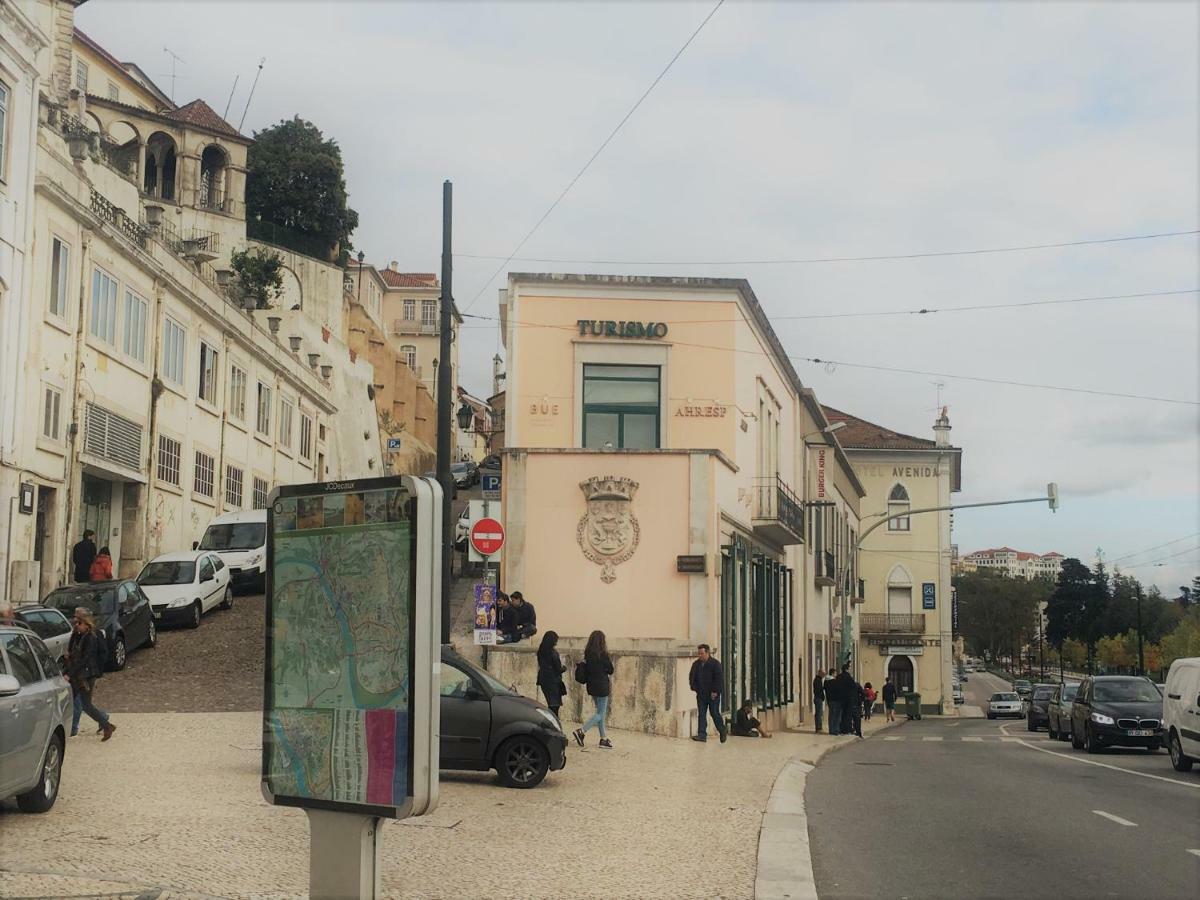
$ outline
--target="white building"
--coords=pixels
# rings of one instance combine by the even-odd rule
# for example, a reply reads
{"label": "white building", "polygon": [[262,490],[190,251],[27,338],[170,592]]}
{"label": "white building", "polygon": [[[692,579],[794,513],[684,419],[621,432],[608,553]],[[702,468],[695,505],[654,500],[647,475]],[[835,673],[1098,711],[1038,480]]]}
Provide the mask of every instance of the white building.
{"label": "white building", "polygon": [[1016,550],[1010,546],[973,552],[962,559],[962,571],[982,570],[999,572],[1009,577],[1018,577],[1027,579],[1040,578],[1056,579],[1061,568],[1063,556],[1056,552],[1041,554]]}

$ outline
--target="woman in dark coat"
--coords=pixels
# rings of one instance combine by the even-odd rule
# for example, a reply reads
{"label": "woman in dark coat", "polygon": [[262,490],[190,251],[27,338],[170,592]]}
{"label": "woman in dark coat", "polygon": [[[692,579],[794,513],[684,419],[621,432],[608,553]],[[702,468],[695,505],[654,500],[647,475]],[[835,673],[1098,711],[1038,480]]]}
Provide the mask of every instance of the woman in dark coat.
{"label": "woman in dark coat", "polygon": [[593,727],[598,727],[600,737],[599,746],[604,749],[612,749],[612,745],[606,734],[605,722],[611,691],[611,677],[614,672],[614,666],[608,654],[605,635],[602,631],[596,630],[591,633],[585,648],[584,659],[581,665],[585,677],[580,680],[578,672],[576,678],[586,684],[587,692],[594,700],[596,712],[581,728],[576,730],[573,735],[580,746],[584,746],[586,732]]}
{"label": "woman in dark coat", "polygon": [[[103,638],[96,633],[96,628],[91,614],[86,608],[80,607],[75,610],[73,621],[74,626],[65,656],[66,674],[80,709],[99,724],[103,742],[110,739],[116,726],[111,724],[107,713],[94,706],[92,699],[96,678],[102,675],[98,643]],[[77,733],[78,717],[73,720],[72,735]]]}
{"label": "woman in dark coat", "polygon": [[559,635],[554,631],[548,631],[544,634],[537,651],[538,668],[537,683],[545,696],[547,705],[557,718],[561,718],[559,713],[566,690],[562,677],[566,669],[556,649]]}

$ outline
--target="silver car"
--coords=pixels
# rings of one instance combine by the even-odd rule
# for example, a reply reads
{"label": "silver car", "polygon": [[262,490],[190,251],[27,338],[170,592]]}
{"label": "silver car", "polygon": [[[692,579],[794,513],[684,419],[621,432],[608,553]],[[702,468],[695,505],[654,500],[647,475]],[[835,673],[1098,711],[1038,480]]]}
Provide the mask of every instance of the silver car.
{"label": "silver car", "polygon": [[60,661],[65,653],[69,642],[72,630],[72,623],[60,610],[52,608],[26,607],[16,610],[15,614],[17,619],[23,622],[43,640],[54,659]]}
{"label": "silver car", "polygon": [[1025,714],[1024,702],[1016,692],[999,692],[991,695],[986,714],[988,719],[994,719],[1000,717],[1006,717],[1023,718]]}
{"label": "silver car", "polygon": [[20,809],[26,812],[45,812],[52,807],[57,797],[72,708],[72,691],[42,639],[23,626],[2,625],[0,629],[0,799],[15,796]]}

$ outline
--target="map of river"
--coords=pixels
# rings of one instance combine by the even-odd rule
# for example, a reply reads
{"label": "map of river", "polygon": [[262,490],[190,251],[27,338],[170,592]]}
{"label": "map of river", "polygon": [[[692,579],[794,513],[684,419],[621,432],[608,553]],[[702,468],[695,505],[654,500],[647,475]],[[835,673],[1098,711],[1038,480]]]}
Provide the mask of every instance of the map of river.
{"label": "map of river", "polygon": [[273,796],[379,806],[402,806],[408,793],[410,656],[413,531],[405,492],[393,489],[278,499],[273,510],[273,547],[270,687],[266,714],[267,782]]}

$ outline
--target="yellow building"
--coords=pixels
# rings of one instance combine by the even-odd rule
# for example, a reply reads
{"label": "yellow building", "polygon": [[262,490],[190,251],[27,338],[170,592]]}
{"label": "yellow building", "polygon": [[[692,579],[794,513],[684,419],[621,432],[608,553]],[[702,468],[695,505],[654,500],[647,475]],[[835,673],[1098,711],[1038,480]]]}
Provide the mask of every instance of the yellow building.
{"label": "yellow building", "polygon": [[[725,667],[727,712],[751,697],[768,723],[794,725],[803,720],[817,647],[831,655],[842,594],[832,570],[852,571],[847,541],[865,491],[834,436],[808,446],[830,426],[817,400],[802,385],[747,281],[741,279],[512,274],[502,297],[501,318],[508,363],[505,383],[503,513],[508,536],[502,563],[502,586],[521,591],[537,607],[539,629],[559,631],[570,659],[593,628],[606,631],[617,668],[610,719],[615,726],[680,736],[695,728],[695,700],[686,680],[697,643],[708,642]],[[487,665],[503,678],[533,687],[532,647],[527,644],[495,648]],[[806,514],[805,490],[813,497],[819,478],[825,494]]]}

